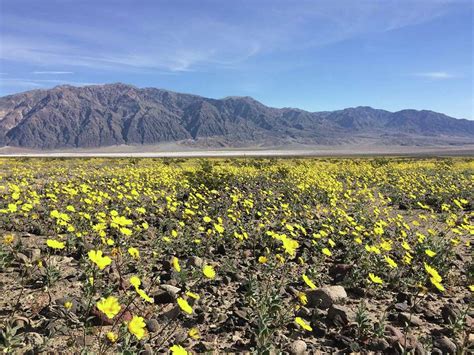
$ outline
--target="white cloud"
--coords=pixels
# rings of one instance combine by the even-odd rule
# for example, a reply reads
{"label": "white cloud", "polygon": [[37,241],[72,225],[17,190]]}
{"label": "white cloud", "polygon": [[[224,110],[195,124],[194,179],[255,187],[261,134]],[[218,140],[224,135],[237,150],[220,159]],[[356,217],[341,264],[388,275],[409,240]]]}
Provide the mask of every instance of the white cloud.
{"label": "white cloud", "polygon": [[[65,14],[62,20],[3,14],[0,28],[2,47],[0,59],[43,66],[60,67],[66,70],[78,67],[85,67],[100,70],[156,70],[173,73],[201,70],[207,66],[237,67],[242,63],[255,56],[322,46],[366,34],[388,31],[428,21],[441,16],[449,10],[450,1],[438,0],[388,0],[384,1],[322,0],[299,0],[297,5],[292,1],[285,0],[259,1],[242,0],[238,5],[214,6],[215,11],[186,10],[172,5],[163,7],[163,11],[147,11],[142,8],[98,7],[86,23],[74,16],[74,12]],[[59,71],[43,71],[34,74],[67,74]],[[212,1],[203,1],[203,9],[208,9]]]}
{"label": "white cloud", "polygon": [[439,71],[435,72],[425,72],[415,73],[414,75],[418,77],[420,77],[438,80],[451,79],[456,77],[456,76],[450,73],[442,71]]}
{"label": "white cloud", "polygon": [[50,87],[54,85],[64,85],[66,84],[78,86],[99,85],[102,83],[86,82],[81,82],[64,80],[50,79],[40,79],[18,78],[6,78],[1,80],[1,86],[14,86],[37,87]]}
{"label": "white cloud", "polygon": [[74,74],[74,72],[68,71],[33,71],[32,74],[43,75],[43,74],[50,75],[61,75]]}

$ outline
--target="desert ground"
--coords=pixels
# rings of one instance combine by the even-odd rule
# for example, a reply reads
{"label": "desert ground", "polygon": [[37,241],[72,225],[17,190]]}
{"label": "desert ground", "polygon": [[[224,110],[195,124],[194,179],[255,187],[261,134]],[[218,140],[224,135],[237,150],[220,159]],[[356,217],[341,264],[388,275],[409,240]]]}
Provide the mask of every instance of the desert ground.
{"label": "desert ground", "polygon": [[134,157],[118,158],[132,153],[109,152],[92,157],[92,152],[38,154],[49,158],[25,156],[0,157],[0,348],[7,353],[175,353],[344,353],[444,354],[467,353],[474,350],[472,297],[474,282],[472,258],[474,166],[473,157],[330,157],[333,151],[320,152],[326,157],[303,157],[316,152],[252,151],[133,153]]}
{"label": "desert ground", "polygon": [[152,158],[175,157],[256,157],[301,156],[331,156],[335,157],[342,156],[474,156],[474,144],[421,146],[401,146],[370,144],[343,145],[337,146],[308,146],[300,145],[265,147],[260,146],[241,148],[202,148],[176,143],[164,143],[157,145],[123,145],[98,148],[81,148],[53,150],[43,150],[12,147],[0,147],[0,156],[9,157],[129,157],[144,157]]}

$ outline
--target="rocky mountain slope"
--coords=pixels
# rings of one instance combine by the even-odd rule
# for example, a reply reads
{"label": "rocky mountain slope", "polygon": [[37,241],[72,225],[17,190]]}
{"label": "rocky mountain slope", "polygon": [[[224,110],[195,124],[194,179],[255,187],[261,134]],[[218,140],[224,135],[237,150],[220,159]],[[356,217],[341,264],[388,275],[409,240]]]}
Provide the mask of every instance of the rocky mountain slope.
{"label": "rocky mountain slope", "polygon": [[284,145],[288,144],[331,145],[356,143],[362,141],[396,145],[422,145],[474,143],[474,121],[453,118],[439,113],[428,111],[405,110],[392,112],[365,107],[359,107],[329,112],[309,112],[292,108],[279,109],[268,107],[249,97],[229,97],[218,100],[153,88],[140,88],[123,84],[109,84],[80,87],[59,86],[52,89],[30,91],[0,98],[0,146],[12,146],[47,149],[100,147],[125,144],[129,145],[152,144],[174,141],[203,146],[229,146]]}

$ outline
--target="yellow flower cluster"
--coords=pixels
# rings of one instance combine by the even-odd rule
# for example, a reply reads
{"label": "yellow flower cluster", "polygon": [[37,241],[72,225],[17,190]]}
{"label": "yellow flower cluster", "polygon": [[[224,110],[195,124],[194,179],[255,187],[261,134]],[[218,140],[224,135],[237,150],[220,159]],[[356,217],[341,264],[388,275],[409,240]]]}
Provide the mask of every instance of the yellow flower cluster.
{"label": "yellow flower cluster", "polygon": [[[101,333],[103,340],[117,352],[130,338],[134,346],[154,338],[146,332],[147,318],[162,311],[155,292],[173,284],[177,290],[170,302],[179,316],[175,320],[192,341],[207,338],[206,327],[194,328],[190,319],[200,316],[201,303],[212,302],[212,308],[223,306],[224,301],[208,292],[243,275],[271,284],[284,281],[296,287],[293,295],[281,297],[285,310],[292,314],[283,321],[299,336],[312,334],[316,322],[297,312],[307,306],[312,291],[338,278],[359,287],[368,287],[382,297],[385,291],[395,290],[414,291],[420,286],[427,292],[439,293],[461,285],[466,292],[472,292],[474,287],[466,277],[450,277],[454,273],[465,272],[452,269],[454,254],[469,254],[474,233],[472,222],[472,201],[474,161],[470,159],[392,159],[378,158],[356,159],[245,159],[205,161],[197,160],[111,160],[96,158],[58,161],[0,159],[0,218],[2,234],[0,252],[13,254],[21,243],[21,233],[37,229],[45,232],[40,242],[46,252],[32,262],[46,278],[61,257],[72,257],[79,269],[81,297],[89,298],[92,311],[111,326]],[[164,344],[174,354],[188,354],[180,339],[178,344]],[[72,317],[73,303],[64,303],[63,311]]]}

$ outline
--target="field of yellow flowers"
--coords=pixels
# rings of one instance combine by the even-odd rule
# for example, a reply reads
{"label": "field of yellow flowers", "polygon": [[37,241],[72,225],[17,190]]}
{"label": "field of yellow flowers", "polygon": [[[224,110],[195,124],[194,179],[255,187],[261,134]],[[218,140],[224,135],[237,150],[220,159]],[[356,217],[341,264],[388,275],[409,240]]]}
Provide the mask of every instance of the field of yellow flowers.
{"label": "field of yellow flowers", "polygon": [[7,353],[143,353],[170,352],[174,354],[221,352],[290,353],[366,352],[401,353],[460,353],[473,347],[473,315],[474,267],[472,261],[474,162],[473,158],[419,159],[397,158],[305,159],[6,159],[0,159],[0,349]]}

